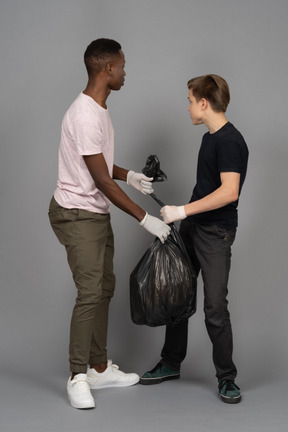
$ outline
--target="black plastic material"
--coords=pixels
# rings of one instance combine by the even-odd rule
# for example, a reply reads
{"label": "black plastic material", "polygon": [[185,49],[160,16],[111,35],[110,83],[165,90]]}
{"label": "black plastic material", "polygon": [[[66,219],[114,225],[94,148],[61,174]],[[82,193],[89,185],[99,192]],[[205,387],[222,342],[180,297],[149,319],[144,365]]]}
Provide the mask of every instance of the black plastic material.
{"label": "black plastic material", "polygon": [[163,245],[157,237],[143,256],[130,275],[130,305],[132,321],[136,324],[148,325],[152,327],[164,325],[174,325],[190,317],[196,310],[197,277],[182,240],[174,224],[170,224],[171,228],[171,233]]}
{"label": "black plastic material", "polygon": [[160,162],[157,156],[155,155],[149,155],[147,159],[145,167],[142,170],[143,174],[147,176],[148,177],[153,177],[153,181],[151,182],[162,182],[166,180],[167,180],[167,176],[160,168]]}

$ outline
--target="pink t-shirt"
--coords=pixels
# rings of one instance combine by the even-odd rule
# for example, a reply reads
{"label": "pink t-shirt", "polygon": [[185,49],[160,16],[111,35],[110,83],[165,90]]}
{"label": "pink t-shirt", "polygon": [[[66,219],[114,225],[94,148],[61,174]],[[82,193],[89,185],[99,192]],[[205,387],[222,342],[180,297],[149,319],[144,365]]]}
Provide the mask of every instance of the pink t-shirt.
{"label": "pink t-shirt", "polygon": [[114,130],[108,110],[100,106],[90,97],[81,93],[72,104],[64,116],[62,124],[61,137],[59,152],[59,163],[57,187],[53,195],[60,206],[67,208],[79,208],[93,212],[105,214],[110,212],[110,202],[101,191],[97,189],[83,158],[84,155],[92,155],[102,153],[106,161],[110,176],[112,177],[114,158]]}

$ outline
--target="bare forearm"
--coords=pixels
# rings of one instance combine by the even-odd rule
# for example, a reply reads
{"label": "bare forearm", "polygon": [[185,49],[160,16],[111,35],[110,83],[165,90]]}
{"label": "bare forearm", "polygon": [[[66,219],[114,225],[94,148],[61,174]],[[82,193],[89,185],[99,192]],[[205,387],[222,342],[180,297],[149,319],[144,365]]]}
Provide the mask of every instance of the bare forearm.
{"label": "bare forearm", "polygon": [[237,190],[231,189],[230,187],[226,187],[222,185],[222,186],[217,189],[212,193],[201,199],[185,205],[184,207],[186,215],[188,216],[209,211],[217,209],[225,206],[238,199],[238,195]]}
{"label": "bare forearm", "polygon": [[116,165],[113,165],[113,179],[119,180],[126,181],[128,172],[128,170],[120,167]]}
{"label": "bare forearm", "polygon": [[123,211],[137,219],[140,222],[145,216],[146,212],[129,198],[127,194],[123,191],[113,179],[108,180],[107,178],[105,181],[97,181],[96,187],[109,199],[112,203]]}
{"label": "bare forearm", "polygon": [[[143,209],[133,202],[119,186],[109,175],[106,163],[103,154],[95,154],[97,155],[84,156],[84,160],[96,186],[111,202],[123,211],[131,215],[139,221],[143,220],[146,213]],[[114,165],[113,168],[113,175],[118,176],[114,178],[126,180],[127,176],[127,170],[118,167]]]}
{"label": "bare forearm", "polygon": [[160,213],[166,223],[170,223],[179,220],[184,219],[189,216],[214,210],[225,206],[232,202],[237,201],[239,193],[240,175],[239,173],[231,172],[225,172],[220,174],[221,182],[221,186],[213,192],[203,198],[183,206],[165,206],[161,209]]}

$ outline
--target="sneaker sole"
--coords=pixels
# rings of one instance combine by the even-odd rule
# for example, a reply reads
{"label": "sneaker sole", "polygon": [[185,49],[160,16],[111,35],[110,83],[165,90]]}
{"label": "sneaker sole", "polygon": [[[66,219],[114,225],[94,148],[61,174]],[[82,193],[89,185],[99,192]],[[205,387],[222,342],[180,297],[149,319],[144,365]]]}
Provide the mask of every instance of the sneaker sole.
{"label": "sneaker sole", "polygon": [[165,381],[170,380],[180,379],[180,374],[176,374],[174,375],[168,375],[163,377],[155,378],[140,378],[140,379],[139,383],[143,385],[148,385],[159,384]]}
{"label": "sneaker sole", "polygon": [[241,395],[238,395],[240,396],[234,398],[226,397],[220,394],[219,395],[219,396],[224,403],[232,404],[236,404],[240,402],[242,398],[241,399]]}
{"label": "sneaker sole", "polygon": [[95,401],[94,403],[92,402],[89,404],[83,405],[75,403],[73,403],[70,399],[69,397],[69,399],[70,403],[73,408],[85,410],[91,409],[95,408]]}
{"label": "sneaker sole", "polygon": [[139,377],[138,379],[130,382],[121,382],[107,383],[103,383],[103,385],[99,384],[94,384],[89,382],[89,379],[88,382],[90,389],[94,390],[95,389],[112,388],[123,387],[127,387],[132,386],[138,383],[139,381]]}

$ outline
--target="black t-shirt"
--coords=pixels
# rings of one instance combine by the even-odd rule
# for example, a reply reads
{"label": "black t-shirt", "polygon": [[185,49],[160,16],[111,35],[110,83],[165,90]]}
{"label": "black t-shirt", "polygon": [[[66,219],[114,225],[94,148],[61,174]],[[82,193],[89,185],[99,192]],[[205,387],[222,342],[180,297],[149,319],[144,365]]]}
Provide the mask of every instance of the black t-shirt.
{"label": "black t-shirt", "polygon": [[[246,176],[249,151],[246,144],[240,132],[229,122],[215,133],[211,134],[208,131],[203,137],[198,157],[197,176],[197,182],[194,188],[190,202],[198,200],[213,192],[221,186],[220,172],[235,172],[240,173],[240,185],[239,196]],[[232,229],[237,227],[238,222],[237,201],[218,209],[189,216],[189,220],[192,220],[197,223],[205,225],[216,225],[223,228]]]}

